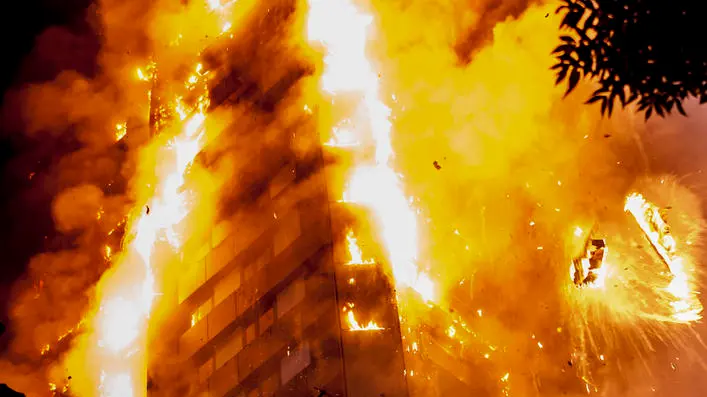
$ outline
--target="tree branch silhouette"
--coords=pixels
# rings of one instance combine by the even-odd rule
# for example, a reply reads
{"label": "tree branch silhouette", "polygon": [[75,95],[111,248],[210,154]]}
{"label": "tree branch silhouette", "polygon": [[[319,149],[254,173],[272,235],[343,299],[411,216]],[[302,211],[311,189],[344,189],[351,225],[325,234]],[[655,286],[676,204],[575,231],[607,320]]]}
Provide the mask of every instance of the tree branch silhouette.
{"label": "tree branch silhouette", "polygon": [[702,46],[702,6],[700,1],[631,0],[562,0],[556,12],[562,15],[560,43],[553,52],[556,62],[552,69],[557,73],[556,85],[566,83],[566,95],[570,94],[581,79],[593,80],[598,86],[585,103],[598,103],[602,114],[610,117],[617,101],[623,108],[635,102],[638,111],[643,112],[646,120],[655,114],[663,117],[675,110],[685,116],[684,101],[691,97],[699,98],[700,103],[707,103],[707,53]]}

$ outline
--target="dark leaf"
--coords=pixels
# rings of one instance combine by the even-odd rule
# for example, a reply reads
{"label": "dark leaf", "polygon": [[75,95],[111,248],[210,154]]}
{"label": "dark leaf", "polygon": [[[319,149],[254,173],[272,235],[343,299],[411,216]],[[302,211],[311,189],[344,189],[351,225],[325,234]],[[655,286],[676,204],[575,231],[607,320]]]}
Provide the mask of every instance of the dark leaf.
{"label": "dark leaf", "polygon": [[623,83],[622,85],[616,85],[617,93],[623,108],[627,105],[626,91],[624,88]]}
{"label": "dark leaf", "polygon": [[607,108],[609,118],[612,114],[614,102],[615,100],[615,96],[611,95],[607,100],[608,103]]}
{"label": "dark leaf", "polygon": [[680,114],[684,116],[688,116],[687,115],[682,105],[681,100],[677,100],[675,103],[677,109]]}
{"label": "dark leaf", "polygon": [[579,69],[575,68],[571,71],[568,82],[568,87],[565,96],[569,95],[574,89],[577,85],[581,76],[580,77],[580,73]]}
{"label": "dark leaf", "polygon": [[557,73],[557,77],[556,80],[555,85],[557,85],[563,81],[566,77],[568,70],[568,68],[564,68]]}
{"label": "dark leaf", "polygon": [[660,102],[656,102],[654,105],[655,112],[660,116],[663,117],[665,115],[663,110],[662,105]]}
{"label": "dark leaf", "polygon": [[591,104],[603,99],[604,98],[603,96],[599,96],[595,94],[591,97],[591,98],[586,101],[585,104]]}
{"label": "dark leaf", "polygon": [[556,10],[555,13],[558,14],[561,12],[566,11],[564,10],[569,10],[569,7],[566,5],[561,5],[563,6],[559,6]]}
{"label": "dark leaf", "polygon": [[558,46],[553,50],[552,54],[568,53],[571,52],[574,48],[574,46],[569,44],[563,44]]}
{"label": "dark leaf", "polygon": [[648,107],[648,108],[645,112],[645,119],[646,121],[651,117],[653,109],[652,107]]}
{"label": "dark leaf", "polygon": [[638,98],[638,94],[634,92],[631,92],[631,94],[627,100],[626,99],[626,104],[628,104],[632,103]]}
{"label": "dark leaf", "polygon": [[700,99],[699,103],[702,104],[707,103],[707,95],[704,95],[704,94],[700,96]]}

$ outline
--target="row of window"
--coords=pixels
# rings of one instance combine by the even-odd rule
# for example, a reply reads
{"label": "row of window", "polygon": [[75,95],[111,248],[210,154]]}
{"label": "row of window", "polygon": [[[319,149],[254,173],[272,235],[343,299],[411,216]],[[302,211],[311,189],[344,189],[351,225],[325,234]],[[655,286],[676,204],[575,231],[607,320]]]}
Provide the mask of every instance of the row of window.
{"label": "row of window", "polygon": [[[269,184],[269,197],[265,198],[270,203],[262,203],[259,211],[243,213],[238,213],[216,225],[211,232],[211,236],[197,253],[191,266],[186,266],[178,284],[178,297],[180,305],[202,285],[229,264],[240,253],[250,245],[270,227],[275,227],[279,232],[282,228],[287,233],[277,233],[275,243],[273,247],[275,256],[293,241],[288,237],[296,238],[300,233],[299,216],[291,216],[296,209],[286,200],[280,199],[288,186],[295,180],[295,167],[291,164],[286,164],[274,177]],[[282,215],[287,215],[284,220]]]}
{"label": "row of window", "polygon": [[[296,208],[291,210],[289,214],[278,222],[276,233],[273,237],[273,243],[266,246],[265,250],[259,253],[257,257],[242,266],[237,266],[223,274],[219,275],[219,280],[213,284],[213,293],[198,306],[191,314],[191,325],[193,326],[206,316],[214,308],[235,291],[243,284],[248,282],[270,262],[301,235],[301,228],[299,214]],[[191,268],[198,270],[185,273],[183,280],[189,280],[191,276],[191,285],[187,287],[184,283],[180,283],[179,293],[181,302],[206,283],[206,268],[222,270],[232,263],[239,254],[243,253],[242,249],[234,243],[236,232],[227,237],[202,260]],[[200,273],[202,277],[193,277],[193,273]]]}
{"label": "row of window", "polygon": [[333,319],[326,313],[337,310],[333,300],[327,302],[312,296],[308,302],[304,300],[306,288],[303,279],[297,279],[278,295],[273,307],[269,309],[255,321],[234,330],[223,343],[221,343],[198,369],[199,382],[209,390],[211,396],[220,397],[235,387],[252,372],[269,362],[266,379],[258,382],[257,396],[272,395],[276,390],[285,385],[311,364],[311,356],[310,345],[304,341],[293,347],[287,347],[290,340],[302,341],[304,330],[323,319],[334,324]]}

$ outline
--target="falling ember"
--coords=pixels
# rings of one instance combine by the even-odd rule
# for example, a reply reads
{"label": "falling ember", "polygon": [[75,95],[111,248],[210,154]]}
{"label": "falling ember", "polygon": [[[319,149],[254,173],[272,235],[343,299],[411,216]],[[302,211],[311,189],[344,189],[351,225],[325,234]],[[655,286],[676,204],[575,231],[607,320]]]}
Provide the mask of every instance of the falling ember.
{"label": "falling ember", "polygon": [[374,261],[370,259],[366,260],[363,260],[362,251],[355,236],[353,231],[349,230],[346,237],[349,254],[351,259],[348,263],[350,265],[363,265],[374,264]]}
{"label": "falling ember", "polygon": [[[345,140],[350,144],[372,140],[374,163],[356,165],[351,173],[344,196],[345,201],[359,203],[372,209],[378,220],[384,245],[388,252],[394,278],[398,284],[406,285],[417,291],[425,300],[430,301],[434,299],[434,289],[430,278],[417,268],[418,238],[418,228],[416,215],[402,189],[400,178],[390,164],[393,157],[390,135],[391,131],[390,110],[380,99],[378,76],[367,59],[366,48],[368,29],[373,19],[347,0],[310,0],[307,27],[309,40],[323,45],[326,50],[324,61],[325,66],[321,79],[321,87],[327,93],[333,95],[348,93],[356,93],[362,96],[355,115],[366,118],[352,124],[365,126],[364,131],[356,130],[357,135],[370,130],[370,137],[362,136],[358,139],[348,136]],[[341,131],[334,137],[343,135]]]}
{"label": "falling ember", "polygon": [[353,310],[349,310],[347,313],[347,322],[349,326],[349,331],[370,331],[383,330],[384,328],[380,326],[373,321],[369,321],[365,326],[361,326],[356,319]]}
{"label": "falling ember", "polygon": [[702,306],[697,298],[692,286],[694,281],[685,267],[684,258],[678,254],[676,243],[665,220],[665,212],[655,205],[649,202],[640,194],[632,193],[627,197],[624,209],[631,214],[656,252],[667,266],[672,276],[672,280],[666,289],[675,299],[671,302],[674,320],[680,322],[691,322],[701,319]]}
{"label": "falling ember", "polygon": [[455,330],[454,326],[450,326],[447,331],[447,335],[448,333],[449,337],[454,338],[454,337],[456,334],[456,328]]}

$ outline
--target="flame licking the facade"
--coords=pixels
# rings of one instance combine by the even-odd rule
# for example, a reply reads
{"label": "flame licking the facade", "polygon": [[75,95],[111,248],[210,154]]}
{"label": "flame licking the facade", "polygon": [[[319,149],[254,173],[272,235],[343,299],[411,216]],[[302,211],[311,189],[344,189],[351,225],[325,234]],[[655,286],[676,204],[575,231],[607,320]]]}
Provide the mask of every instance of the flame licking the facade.
{"label": "flame licking the facade", "polygon": [[346,235],[347,245],[348,251],[351,257],[350,261],[347,263],[350,265],[370,265],[376,263],[370,259],[363,260],[363,253],[358,241],[353,231],[354,230],[349,230]]}

